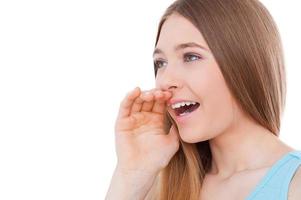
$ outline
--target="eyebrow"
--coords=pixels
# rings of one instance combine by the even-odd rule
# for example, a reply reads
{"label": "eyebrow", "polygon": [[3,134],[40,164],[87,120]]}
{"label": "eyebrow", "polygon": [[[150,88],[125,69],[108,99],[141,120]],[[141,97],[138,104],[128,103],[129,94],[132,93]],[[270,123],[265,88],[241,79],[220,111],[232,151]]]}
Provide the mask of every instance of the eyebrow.
{"label": "eyebrow", "polygon": [[[206,48],[199,44],[192,42],[188,42],[190,43],[186,43],[180,44],[175,47],[175,51],[189,47],[197,47],[202,49],[208,51]],[[154,52],[153,53],[153,57],[155,54],[159,54],[162,53],[163,55],[163,51],[160,49],[159,48],[155,48]]]}

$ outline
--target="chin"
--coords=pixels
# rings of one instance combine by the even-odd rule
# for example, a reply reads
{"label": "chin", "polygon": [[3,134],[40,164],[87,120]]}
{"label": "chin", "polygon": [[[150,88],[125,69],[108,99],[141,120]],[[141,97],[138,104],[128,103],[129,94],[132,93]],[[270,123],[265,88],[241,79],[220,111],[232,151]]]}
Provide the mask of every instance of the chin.
{"label": "chin", "polygon": [[197,138],[195,134],[183,134],[183,135],[180,133],[179,133],[181,140],[187,143],[196,143],[206,140],[204,139],[205,140],[200,140],[200,139],[198,136]]}
{"label": "chin", "polygon": [[200,131],[189,131],[187,130],[183,131],[179,130],[179,135],[182,141],[183,141],[187,143],[197,143],[208,140],[209,138],[210,140],[210,137],[206,137],[206,135],[203,131],[203,133]]}

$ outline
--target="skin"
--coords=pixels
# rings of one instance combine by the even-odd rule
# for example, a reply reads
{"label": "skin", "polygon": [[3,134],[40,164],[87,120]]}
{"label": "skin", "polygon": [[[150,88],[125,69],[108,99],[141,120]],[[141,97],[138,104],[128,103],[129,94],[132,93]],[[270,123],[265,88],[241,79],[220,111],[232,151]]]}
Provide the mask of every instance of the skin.
{"label": "skin", "polygon": [[[212,168],[206,176],[207,180],[213,180],[216,182],[223,182],[233,180],[243,175],[257,172],[258,179],[253,180],[254,186],[265,173],[267,169],[285,154],[296,149],[287,145],[271,132],[258,124],[247,116],[239,107],[229,90],[217,63],[214,57],[202,35],[195,26],[186,19],[174,12],[163,25],[156,48],[161,49],[163,53],[158,53],[154,54],[154,59],[159,66],[156,78],[156,88],[165,91],[171,91],[173,95],[172,98],[179,98],[199,102],[200,106],[186,121],[180,122],[176,121],[181,139],[186,142],[193,143],[208,140],[212,151]],[[203,46],[206,50],[196,47],[191,47],[175,51],[174,48],[179,43],[195,42]],[[167,110],[175,120],[175,114],[169,106]],[[184,54],[190,52],[194,54],[189,57],[184,59]]]}
{"label": "skin", "polygon": [[[179,140],[192,143],[209,140],[213,158],[211,171],[204,178],[201,200],[225,199],[244,199],[265,173],[267,169],[286,153],[295,149],[286,145],[270,132],[257,124],[240,110],[228,89],[214,57],[203,38],[201,33],[188,21],[179,15],[174,14],[164,23],[157,47],[161,49],[162,53],[154,55],[155,60],[159,59],[165,61],[158,71],[156,79],[156,88],[148,91],[140,91],[139,87],[129,92],[121,102],[115,126],[115,137],[117,158],[117,164],[106,198],[107,200],[120,199],[142,199],[151,194],[149,192],[154,181],[160,171],[167,166],[170,160],[179,148]],[[172,98],[179,98],[200,102],[200,107],[186,120],[181,122],[176,120],[173,110],[166,104]],[[299,171],[292,182],[292,187],[290,187],[289,200],[301,199],[300,194],[296,189],[301,185],[301,176]],[[195,42],[204,46],[206,50],[194,47],[175,51],[173,47],[184,42]],[[166,130],[164,119],[167,110],[177,123],[172,125],[170,129]],[[184,53],[193,52],[194,55],[186,55],[184,61]]]}
{"label": "skin", "polygon": [[163,92],[155,89],[148,91],[142,91],[138,87],[127,93],[125,97],[121,102],[115,125],[115,138],[117,158],[117,164],[105,199],[109,200],[124,199],[122,200],[143,199],[148,195],[155,180],[161,170],[166,167],[170,160],[179,148],[179,140],[178,133],[173,124],[168,131],[164,123],[166,108],[166,102],[171,96],[171,92],[167,91]]}

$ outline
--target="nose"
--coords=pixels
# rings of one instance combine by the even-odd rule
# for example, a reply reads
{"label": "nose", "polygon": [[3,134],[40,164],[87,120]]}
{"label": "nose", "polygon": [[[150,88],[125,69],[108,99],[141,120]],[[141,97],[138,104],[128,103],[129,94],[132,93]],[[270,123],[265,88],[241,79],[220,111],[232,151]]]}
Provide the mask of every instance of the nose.
{"label": "nose", "polygon": [[175,71],[172,71],[176,69],[169,68],[171,67],[166,67],[164,70],[164,71],[157,73],[156,82],[156,88],[158,88],[163,91],[169,91],[173,93],[174,93],[175,90],[177,90],[182,87],[181,81],[180,80],[178,76],[177,78]]}

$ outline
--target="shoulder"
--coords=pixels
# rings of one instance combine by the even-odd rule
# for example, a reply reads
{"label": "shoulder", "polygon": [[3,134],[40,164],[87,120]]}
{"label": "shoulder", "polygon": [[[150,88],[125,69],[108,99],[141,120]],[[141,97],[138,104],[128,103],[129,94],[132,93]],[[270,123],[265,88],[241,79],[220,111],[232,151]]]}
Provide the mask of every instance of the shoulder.
{"label": "shoulder", "polygon": [[293,177],[290,183],[288,194],[288,200],[300,200],[301,198],[301,188],[300,190],[301,186],[301,166],[299,166],[299,167],[296,171],[296,172]]}

